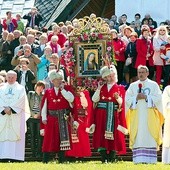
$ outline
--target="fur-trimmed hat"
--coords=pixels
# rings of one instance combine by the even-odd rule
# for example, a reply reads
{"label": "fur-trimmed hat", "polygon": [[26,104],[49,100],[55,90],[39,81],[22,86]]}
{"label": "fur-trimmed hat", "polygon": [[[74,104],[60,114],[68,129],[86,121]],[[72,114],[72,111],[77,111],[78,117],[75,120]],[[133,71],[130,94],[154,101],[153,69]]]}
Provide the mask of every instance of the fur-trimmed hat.
{"label": "fur-trimmed hat", "polygon": [[48,74],[48,76],[51,82],[52,81],[55,79],[63,79],[63,75],[62,75],[61,71],[51,70]]}
{"label": "fur-trimmed hat", "polygon": [[100,75],[101,73],[102,78],[104,78],[112,73],[115,73],[115,82],[119,81],[118,80],[117,75],[117,70],[115,66],[114,65],[110,65],[110,67],[106,66],[104,66],[100,71]]}
{"label": "fur-trimmed hat", "polygon": [[108,66],[103,66],[105,67],[101,68],[100,73],[102,77],[103,78],[111,74],[111,71]]}

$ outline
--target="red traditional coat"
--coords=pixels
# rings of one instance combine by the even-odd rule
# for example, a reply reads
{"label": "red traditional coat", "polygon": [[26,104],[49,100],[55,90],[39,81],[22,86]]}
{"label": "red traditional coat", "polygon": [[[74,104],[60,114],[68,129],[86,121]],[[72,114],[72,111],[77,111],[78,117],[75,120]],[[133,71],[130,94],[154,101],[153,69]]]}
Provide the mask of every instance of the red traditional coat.
{"label": "red traditional coat", "polygon": [[106,148],[107,151],[111,151],[114,150],[118,152],[118,154],[124,154],[126,153],[125,138],[123,133],[118,130],[117,129],[118,125],[120,125],[126,128],[125,113],[124,105],[124,101],[125,91],[124,86],[115,84],[115,85],[112,86],[108,93],[107,85],[105,85],[101,88],[100,95],[100,102],[113,102],[117,104],[117,102],[114,96],[115,91],[116,92],[120,93],[119,94],[123,99],[122,107],[122,111],[120,112],[115,111],[113,114],[114,114],[114,130],[113,134],[114,140],[110,140],[106,139],[104,135],[105,135],[107,113],[106,109],[98,108],[96,107],[94,111],[94,122],[96,126],[96,127],[93,138],[93,145],[95,149],[97,149],[101,147],[104,148]]}
{"label": "red traditional coat", "polygon": [[149,60],[149,64],[150,66],[154,66],[153,59],[153,52],[154,54],[153,46],[151,42],[151,40],[147,40],[143,38],[139,39],[136,42],[137,57],[136,59],[135,68],[136,68],[140,65],[145,65],[146,67],[147,58],[146,60],[147,51],[151,56],[147,59]]}
{"label": "red traditional coat", "polygon": [[118,51],[119,53],[119,54],[118,56],[115,52],[115,57],[116,61],[123,61],[124,63],[125,59],[125,53],[124,55],[126,47],[126,46],[124,42],[120,39],[115,39],[117,40],[113,40],[112,43],[114,51]]}
{"label": "red traditional coat", "polygon": [[[69,102],[65,99],[61,93],[60,89],[57,96],[54,89],[55,88],[51,88],[46,90],[42,100],[42,110],[45,105],[45,101],[47,101],[47,123],[48,124],[44,125],[44,130],[45,132],[43,142],[42,151],[45,152],[56,152],[60,151],[60,136],[59,129],[58,118],[49,114],[48,111],[49,110],[55,110],[66,109],[70,109]],[[64,89],[71,92],[72,90],[70,86],[65,86]],[[69,133],[70,131],[71,127],[69,125]],[[41,127],[43,127],[42,125]],[[71,139],[71,135],[70,138]],[[71,142],[71,140],[69,141]]]}
{"label": "red traditional coat", "polygon": [[72,143],[72,150],[66,152],[67,157],[68,156],[77,157],[87,157],[91,156],[91,151],[90,146],[89,135],[86,131],[86,128],[89,128],[91,124],[91,120],[92,112],[93,108],[91,99],[88,91],[86,90],[83,91],[83,92],[87,101],[88,105],[86,109],[85,110],[85,114],[82,115],[78,110],[83,109],[82,105],[81,104],[80,96],[79,95],[75,96],[73,111],[75,120],[76,119],[78,118],[79,127],[78,128],[77,134],[79,141],[80,142],[74,143]]}

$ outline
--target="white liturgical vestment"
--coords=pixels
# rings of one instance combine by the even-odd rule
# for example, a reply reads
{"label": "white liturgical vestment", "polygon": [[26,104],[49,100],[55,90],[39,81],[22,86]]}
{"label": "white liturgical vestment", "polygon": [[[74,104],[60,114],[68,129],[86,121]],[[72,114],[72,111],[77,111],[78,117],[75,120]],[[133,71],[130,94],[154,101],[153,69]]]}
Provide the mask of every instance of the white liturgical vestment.
{"label": "white liturgical vestment", "polygon": [[[24,161],[25,149],[25,139],[26,125],[26,121],[29,117],[30,116],[30,112],[27,97],[26,95],[25,88],[21,85],[16,82],[15,83],[11,85],[7,83],[0,87],[0,159],[12,159]],[[5,108],[5,107],[9,107],[12,109],[12,113],[10,115],[6,114],[3,112]]]}

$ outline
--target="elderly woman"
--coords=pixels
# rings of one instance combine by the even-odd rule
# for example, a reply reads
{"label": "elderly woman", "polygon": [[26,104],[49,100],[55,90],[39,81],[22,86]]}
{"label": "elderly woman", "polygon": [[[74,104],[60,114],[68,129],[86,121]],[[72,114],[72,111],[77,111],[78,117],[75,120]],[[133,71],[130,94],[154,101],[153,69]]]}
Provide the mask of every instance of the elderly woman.
{"label": "elderly woman", "polygon": [[58,40],[58,36],[54,35],[56,36],[52,36],[51,39],[50,43],[49,44],[52,49],[52,53],[57,53],[60,57],[62,55],[62,51],[61,47],[58,42],[59,38]]}
{"label": "elderly woman", "polygon": [[40,58],[40,62],[37,66],[38,70],[37,71],[37,78],[38,80],[42,80],[46,77],[48,73],[48,69],[47,69],[50,63],[50,58],[52,54],[52,50],[50,46],[46,46],[44,49],[44,53]]}
{"label": "elderly woman", "polygon": [[160,51],[164,49],[166,47],[164,47],[167,42],[168,33],[166,28],[165,26],[162,26],[158,27],[156,34],[153,39],[153,43],[154,53],[153,57],[155,68],[156,66],[156,81],[160,86],[161,82],[162,74],[164,64],[163,61],[160,56]]}

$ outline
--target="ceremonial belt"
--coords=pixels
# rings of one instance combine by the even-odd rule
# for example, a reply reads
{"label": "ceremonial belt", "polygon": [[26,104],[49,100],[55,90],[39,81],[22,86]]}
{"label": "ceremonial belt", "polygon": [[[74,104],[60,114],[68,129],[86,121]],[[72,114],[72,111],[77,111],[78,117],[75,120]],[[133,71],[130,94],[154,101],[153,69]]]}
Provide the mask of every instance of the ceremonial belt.
{"label": "ceremonial belt", "polygon": [[98,102],[97,107],[98,108],[107,110],[106,111],[106,122],[105,135],[105,139],[112,140],[114,140],[114,134],[113,136],[114,128],[114,112],[118,110],[118,105],[113,102]]}
{"label": "ceremonial belt", "polygon": [[55,116],[58,117],[60,112],[62,111],[62,112],[68,116],[69,116],[70,111],[68,110],[70,109],[62,109],[58,110],[48,110],[48,112],[51,116]]}
{"label": "ceremonial belt", "polygon": [[69,115],[70,111],[67,109],[62,109],[58,110],[48,110],[49,115],[54,116],[58,118],[59,129],[60,137],[60,150],[70,150],[70,140],[68,126],[68,122],[67,122]]}
{"label": "ceremonial belt", "polygon": [[[107,107],[108,103],[112,103],[114,102],[98,102],[97,107],[98,108],[107,109]],[[118,104],[114,104],[114,111],[117,111],[119,107]]]}

